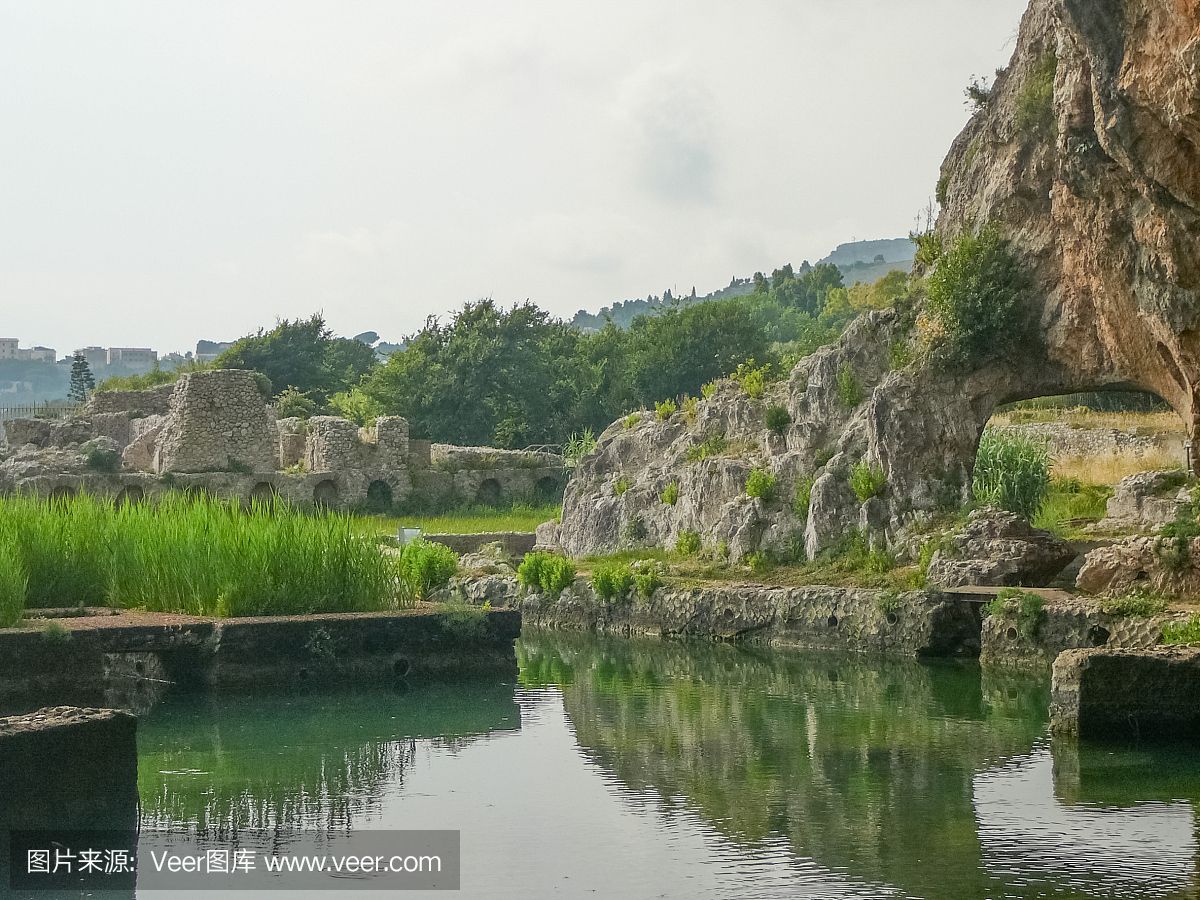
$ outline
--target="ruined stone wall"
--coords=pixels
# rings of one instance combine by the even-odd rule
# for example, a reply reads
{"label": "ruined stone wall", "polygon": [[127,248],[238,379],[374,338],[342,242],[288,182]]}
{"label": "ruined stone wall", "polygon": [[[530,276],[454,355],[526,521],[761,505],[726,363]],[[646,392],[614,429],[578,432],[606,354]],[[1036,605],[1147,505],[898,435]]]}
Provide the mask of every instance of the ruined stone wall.
{"label": "ruined stone wall", "polygon": [[85,407],[84,416],[109,413],[126,413],[133,419],[154,415],[164,415],[168,413],[176,385],[171,383],[145,390],[131,391],[104,391],[93,393]]}
{"label": "ruined stone wall", "polygon": [[254,373],[240,370],[216,370],[184,374],[177,383],[172,396],[169,414],[160,436],[157,464],[158,472],[181,472],[230,471],[243,468],[258,472],[273,472],[277,469],[278,440],[273,419],[267,409]]}

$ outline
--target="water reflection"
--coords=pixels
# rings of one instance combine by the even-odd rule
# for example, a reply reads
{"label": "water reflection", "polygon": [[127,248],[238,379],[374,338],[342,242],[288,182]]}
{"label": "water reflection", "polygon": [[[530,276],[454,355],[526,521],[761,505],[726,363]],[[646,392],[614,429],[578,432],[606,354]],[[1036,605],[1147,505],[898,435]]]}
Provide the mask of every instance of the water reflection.
{"label": "water reflection", "polygon": [[378,807],[385,791],[402,789],[420,740],[448,747],[461,746],[486,733],[520,729],[520,710],[514,699],[514,688],[491,678],[426,685],[410,689],[265,696],[225,696],[173,699],[156,708],[141,724],[139,735],[139,781],[142,829],[192,831],[216,837],[246,829],[346,831]]}
{"label": "water reflection", "polygon": [[522,642],[522,676],[527,684],[558,684],[580,747],[632,804],[654,803],[668,817],[684,809],[700,815],[742,851],[733,864],[782,871],[812,865],[876,885],[874,896],[963,897],[1167,897],[1191,890],[1196,863],[1195,806],[1200,765],[1194,755],[1145,751],[1138,760],[1069,747],[1056,780],[1046,737],[1047,686],[1044,678],[981,672],[972,666],[933,667],[910,662],[756,652],[730,646],[702,647],[575,638],[562,635],[526,635]]}

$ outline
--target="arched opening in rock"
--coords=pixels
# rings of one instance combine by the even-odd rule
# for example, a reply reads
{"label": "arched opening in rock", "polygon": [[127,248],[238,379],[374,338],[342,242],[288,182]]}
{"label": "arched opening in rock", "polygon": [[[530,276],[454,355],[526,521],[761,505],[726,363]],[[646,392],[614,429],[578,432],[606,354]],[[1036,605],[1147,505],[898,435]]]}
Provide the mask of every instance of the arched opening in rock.
{"label": "arched opening in rock", "polygon": [[368,511],[376,513],[390,513],[393,507],[394,497],[392,486],[387,481],[381,480],[375,480],[368,485],[365,504]]}
{"label": "arched opening in rock", "polygon": [[318,507],[329,508],[335,507],[338,503],[340,498],[340,493],[336,484],[332,479],[326,479],[321,481],[314,487],[313,494],[313,501]]}
{"label": "arched opening in rock", "polygon": [[135,485],[130,485],[125,487],[116,495],[115,504],[118,508],[128,505],[135,505],[143,503],[145,499],[145,492],[142,487]]}
{"label": "arched opening in rock", "polygon": [[76,496],[78,492],[74,486],[68,485],[57,485],[51,491],[49,497],[51,501],[64,501]]}
{"label": "arched opening in rock", "polygon": [[[973,470],[972,491],[977,502],[990,502],[1026,516],[1036,526],[1066,537],[1077,537],[1108,514],[1108,503],[1121,479],[1144,471],[1182,471],[1187,467],[1186,425],[1165,400],[1150,391],[1136,391],[1123,387],[1092,392],[1031,398],[996,406],[983,431]],[[1048,466],[1049,480],[1038,489],[1037,470]]]}
{"label": "arched opening in rock", "polygon": [[551,476],[544,476],[538,479],[535,486],[535,493],[538,500],[543,503],[549,503],[561,499],[563,489],[559,479]]}
{"label": "arched opening in rock", "polygon": [[494,478],[488,478],[481,483],[476,494],[476,501],[482,505],[495,506],[499,504],[502,498],[503,492],[500,482]]}
{"label": "arched opening in rock", "polygon": [[190,502],[198,503],[206,501],[210,499],[211,495],[207,488],[199,485],[189,485],[183,492],[185,498]]}

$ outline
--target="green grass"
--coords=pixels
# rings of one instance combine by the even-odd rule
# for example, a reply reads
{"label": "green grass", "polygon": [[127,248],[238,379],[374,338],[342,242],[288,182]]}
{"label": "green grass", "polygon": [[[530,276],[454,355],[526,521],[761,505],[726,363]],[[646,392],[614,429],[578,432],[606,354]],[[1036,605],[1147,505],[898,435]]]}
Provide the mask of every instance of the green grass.
{"label": "green grass", "polygon": [[15,625],[21,620],[25,607],[27,591],[27,573],[23,563],[15,551],[15,547],[0,545],[0,627],[10,627]]}
{"label": "green grass", "polygon": [[1020,436],[986,429],[979,444],[973,480],[973,495],[980,504],[993,505],[1033,521],[1045,502],[1050,490],[1050,456],[1046,444]]}
{"label": "green grass", "polygon": [[1146,588],[1141,587],[1118,596],[1101,599],[1101,610],[1107,614],[1124,617],[1146,618],[1163,613],[1167,608],[1170,602],[1166,598]]}
{"label": "green grass", "polygon": [[1026,640],[1031,641],[1036,639],[1047,617],[1044,598],[1039,595],[1016,588],[1003,588],[985,608],[988,615],[1003,619],[1014,620],[1018,634]]}
{"label": "green grass", "polygon": [[118,508],[106,500],[84,496],[51,502],[29,497],[0,499],[0,555],[9,557],[4,619],[12,619],[14,558],[27,577],[24,607],[108,606],[200,615],[236,616],[384,610],[412,604],[418,593],[402,576],[396,561],[363,534],[351,518],[334,514],[312,515],[284,507],[252,506],[172,495],[156,504],[128,504]]}
{"label": "green grass", "polygon": [[576,571],[572,562],[563,556],[539,551],[527,554],[519,566],[517,572],[518,581],[528,589],[538,591],[557,599],[565,589],[573,584],[576,576]]}
{"label": "green grass", "polygon": [[358,521],[361,527],[376,533],[395,534],[400,527],[418,528],[425,534],[474,534],[492,532],[534,532],[539,524],[557,519],[561,513],[561,506],[554,504],[540,505],[516,505],[506,508],[470,506],[442,513],[416,513],[401,515],[361,517]]}
{"label": "green grass", "polygon": [[634,586],[634,575],[630,566],[624,563],[611,562],[597,566],[593,571],[591,577],[591,583],[598,596],[607,602],[623,599]]}
{"label": "green grass", "polygon": [[864,459],[852,467],[850,478],[850,486],[861,504],[880,495],[886,487],[886,475],[881,467],[873,466]]}
{"label": "green grass", "polygon": [[1066,539],[1082,536],[1082,527],[1099,521],[1105,517],[1107,500],[1112,496],[1112,488],[1107,486],[1086,484],[1074,479],[1052,479],[1044,501],[1031,522],[1035,527],[1047,530]]}
{"label": "green grass", "polygon": [[1163,628],[1163,643],[1169,645],[1200,644],[1200,615],[1193,615],[1187,621],[1167,623]]}

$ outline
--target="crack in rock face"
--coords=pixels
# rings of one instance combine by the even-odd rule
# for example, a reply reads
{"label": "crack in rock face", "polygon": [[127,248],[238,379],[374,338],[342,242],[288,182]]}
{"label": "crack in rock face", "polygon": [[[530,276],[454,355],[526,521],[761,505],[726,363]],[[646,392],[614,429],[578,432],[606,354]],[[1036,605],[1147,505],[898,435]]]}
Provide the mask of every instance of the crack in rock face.
{"label": "crack in rock face", "polygon": [[[967,498],[980,434],[997,404],[1036,397],[1107,389],[1144,390],[1158,394],[1182,417],[1195,444],[1200,419],[1200,0],[1033,0],[1022,21],[1015,55],[947,155],[938,189],[943,202],[935,237],[947,248],[964,235],[994,228],[1027,277],[1018,310],[1030,335],[954,369],[937,365],[926,355],[893,372],[888,348],[909,336],[929,307],[918,289],[913,310],[870,312],[852,325],[838,342],[801,361],[786,380],[755,401],[728,383],[691,414],[613,424],[572,476],[555,542],[569,553],[583,555],[639,545],[671,546],[699,535],[705,550],[737,559],[762,551],[813,556],[858,534],[871,545],[903,545],[908,526]],[[849,485],[856,467],[880,471],[881,488],[865,499]],[[769,496],[749,496],[746,483],[756,468],[774,478]],[[792,420],[781,432],[767,427],[765,412],[772,405],[784,406]],[[918,255],[917,276],[927,275],[935,264]],[[675,502],[660,499],[670,483]]]}

